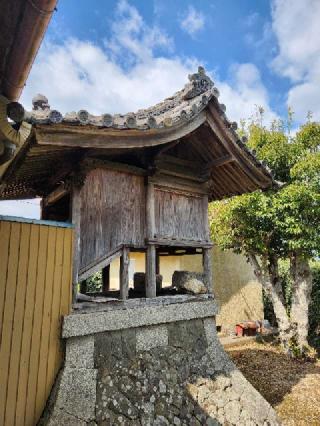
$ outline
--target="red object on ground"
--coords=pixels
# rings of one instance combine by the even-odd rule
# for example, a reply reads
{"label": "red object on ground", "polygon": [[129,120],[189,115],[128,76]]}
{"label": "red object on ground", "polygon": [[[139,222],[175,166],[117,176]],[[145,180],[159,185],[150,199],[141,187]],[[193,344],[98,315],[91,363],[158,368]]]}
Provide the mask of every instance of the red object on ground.
{"label": "red object on ground", "polygon": [[256,335],[258,326],[257,325],[254,321],[249,321],[245,322],[236,324],[236,334],[238,337],[249,336],[254,336]]}

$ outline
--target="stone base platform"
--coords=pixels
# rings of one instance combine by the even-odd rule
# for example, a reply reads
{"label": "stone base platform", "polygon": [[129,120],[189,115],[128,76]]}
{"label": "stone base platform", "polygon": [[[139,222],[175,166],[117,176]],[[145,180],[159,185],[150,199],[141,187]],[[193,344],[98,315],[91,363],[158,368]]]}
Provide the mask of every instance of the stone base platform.
{"label": "stone base platform", "polygon": [[203,298],[193,299],[182,303],[158,304],[97,312],[73,314],[64,319],[63,336],[66,340],[66,357],[64,367],[59,376],[40,424],[54,426],[59,425],[130,425],[134,426],[165,425],[246,425],[277,425],[279,422],[273,409],[235,367],[221,346],[216,335],[214,318],[217,310],[213,300]]}

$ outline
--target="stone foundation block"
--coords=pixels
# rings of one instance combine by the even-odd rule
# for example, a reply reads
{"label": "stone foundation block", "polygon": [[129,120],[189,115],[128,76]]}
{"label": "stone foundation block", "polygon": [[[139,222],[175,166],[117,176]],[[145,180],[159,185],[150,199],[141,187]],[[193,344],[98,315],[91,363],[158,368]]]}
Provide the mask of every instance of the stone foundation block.
{"label": "stone foundation block", "polygon": [[75,337],[68,339],[66,345],[66,364],[71,368],[94,368],[94,337],[92,334],[91,336]]}
{"label": "stone foundation block", "polygon": [[[72,315],[71,323],[65,323],[65,335],[76,331],[81,333],[79,337],[71,336],[66,341],[66,361],[52,398],[53,408],[44,425],[114,426],[118,425],[135,426],[173,425],[182,426],[220,425],[237,426],[241,425],[266,426],[277,426],[279,422],[273,409],[236,368],[219,342],[215,330],[214,312],[215,304],[209,300],[200,302],[189,302],[168,306],[147,307],[99,314]],[[86,324],[86,335],[91,328],[91,335],[83,336],[82,324]]]}
{"label": "stone foundation block", "polygon": [[166,326],[162,325],[160,326],[151,326],[146,328],[142,328],[137,330],[136,339],[136,347],[137,351],[144,351],[149,350],[156,347],[167,346],[168,344],[168,331]]}

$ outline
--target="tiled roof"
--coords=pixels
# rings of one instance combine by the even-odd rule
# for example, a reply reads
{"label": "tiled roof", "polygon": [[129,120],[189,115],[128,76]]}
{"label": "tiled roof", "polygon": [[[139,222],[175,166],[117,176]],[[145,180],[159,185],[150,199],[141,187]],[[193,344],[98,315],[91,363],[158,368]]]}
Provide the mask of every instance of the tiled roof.
{"label": "tiled roof", "polygon": [[[175,126],[191,120],[205,108],[209,101],[213,98],[218,99],[219,92],[210,78],[207,76],[203,67],[199,67],[198,72],[189,76],[189,81],[182,90],[177,92],[172,96],[157,104],[149,108],[123,114],[111,114],[107,112],[99,116],[91,114],[85,110],[80,110],[77,112],[70,112],[63,115],[58,111],[50,108],[47,98],[42,95],[37,95],[33,100],[33,111],[26,113],[25,120],[33,124],[40,124],[61,123],[79,125],[91,125],[102,128],[107,127],[111,127],[117,129],[134,129],[145,130]],[[218,103],[222,115],[224,115],[226,109],[224,105]],[[232,128],[236,128],[236,123],[228,123]]]}

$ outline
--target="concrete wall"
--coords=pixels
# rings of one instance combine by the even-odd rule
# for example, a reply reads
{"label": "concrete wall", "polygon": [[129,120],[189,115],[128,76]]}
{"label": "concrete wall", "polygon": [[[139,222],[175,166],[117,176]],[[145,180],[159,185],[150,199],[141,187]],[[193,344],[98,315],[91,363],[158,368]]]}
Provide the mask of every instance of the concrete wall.
{"label": "concrete wall", "polygon": [[[227,332],[234,329],[235,324],[240,321],[247,320],[255,320],[263,318],[262,292],[260,284],[256,280],[252,269],[243,256],[237,255],[231,252],[224,252],[215,247],[212,251],[214,294],[219,306],[220,310],[219,314],[216,319],[217,325],[220,326],[223,332]],[[202,272],[202,255],[190,255],[188,256],[175,256],[161,257],[160,264],[160,272],[163,276],[163,285],[171,285],[172,274],[176,270],[185,270],[198,272]],[[132,278],[134,272],[145,272],[145,257],[143,253],[130,253],[131,264],[130,277],[130,285],[133,285]],[[112,263],[110,276],[111,282],[111,288],[119,288],[119,260],[117,259]]]}

